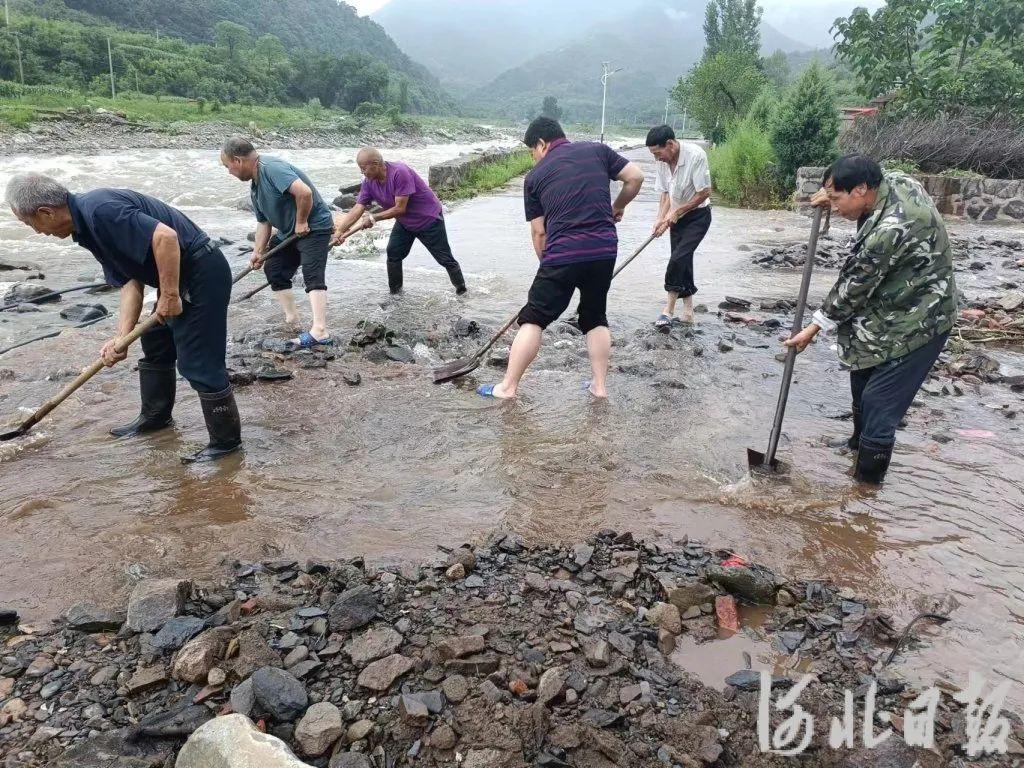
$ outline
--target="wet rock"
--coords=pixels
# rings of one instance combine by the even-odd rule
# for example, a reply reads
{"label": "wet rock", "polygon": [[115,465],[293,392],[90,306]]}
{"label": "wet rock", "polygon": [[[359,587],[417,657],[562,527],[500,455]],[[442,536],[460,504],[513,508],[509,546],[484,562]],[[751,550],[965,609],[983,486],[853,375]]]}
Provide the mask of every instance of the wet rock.
{"label": "wet rock", "polygon": [[466,576],[466,568],[460,563],[456,563],[448,567],[445,573],[447,580],[454,582],[463,580]]}
{"label": "wet rock", "polygon": [[346,735],[349,743],[354,743],[362,740],[368,737],[375,729],[375,722],[363,719],[354,723],[348,728]]}
{"label": "wet rock", "polygon": [[357,201],[357,195],[353,194],[342,194],[335,197],[332,202],[334,206],[344,211],[348,210],[355,206]]}
{"label": "wet rock", "polygon": [[720,352],[725,353],[732,351],[735,347],[733,342],[725,338],[720,338],[717,343],[717,347]]}
{"label": "wet rock", "polygon": [[295,730],[295,739],[302,754],[314,757],[324,754],[343,735],[344,729],[341,711],[333,704],[329,702],[322,702],[311,705],[298,724]]}
{"label": "wet rock", "polygon": [[176,616],[183,611],[185,603],[191,591],[191,581],[179,579],[155,579],[139,582],[130,595],[126,625],[137,633],[158,631],[167,620]]}
{"label": "wet rock", "polygon": [[154,765],[164,765],[166,760],[173,760],[166,748],[163,749],[149,741],[133,742],[127,740],[125,731],[119,730],[97,735],[71,747],[60,755],[48,768],[150,768]]}
{"label": "wet rock", "polygon": [[14,311],[19,314],[35,313],[42,311],[39,307],[33,304],[27,303],[22,303],[15,306]]}
{"label": "wet rock", "polygon": [[841,764],[843,768],[913,768],[920,765],[918,751],[908,746],[904,740],[897,735],[893,735],[881,744],[873,748],[861,747],[848,754]]}
{"label": "wet rock", "polygon": [[469,694],[469,684],[466,678],[461,675],[451,675],[445,679],[442,685],[442,689],[447,699],[455,703],[461,703]]}
{"label": "wet rock", "polygon": [[670,603],[655,603],[648,611],[646,617],[648,622],[675,635],[682,633],[682,625],[680,613],[678,607]]}
{"label": "wet rock", "polygon": [[257,709],[270,715],[279,722],[290,722],[298,717],[307,709],[308,697],[304,686],[290,673],[276,667],[265,667],[256,671],[251,679]]}
{"label": "wet rock", "polygon": [[8,305],[26,303],[30,304],[60,302],[60,296],[51,296],[47,298],[42,298],[49,294],[54,293],[52,289],[42,284],[24,283],[17,283],[8,290],[3,299],[3,304]]}
{"label": "wet rock", "polygon": [[172,678],[193,683],[201,683],[206,681],[210,671],[222,655],[228,642],[233,635],[233,631],[228,627],[218,627],[204,632],[184,645],[176,656],[172,670]]}
{"label": "wet rock", "polygon": [[415,353],[407,347],[400,345],[390,345],[384,348],[384,353],[387,358],[394,362],[407,364],[416,362]]}
{"label": "wet rock", "polygon": [[296,757],[282,740],[259,731],[246,716],[233,714],[217,718],[199,728],[187,741],[179,753],[174,768],[312,768]]}
{"label": "wet rock", "polygon": [[732,566],[725,568],[718,566],[709,566],[708,571],[708,578],[729,592],[757,603],[766,604],[774,604],[775,593],[774,576],[765,569],[736,566]]}
{"label": "wet rock", "polygon": [[675,606],[682,612],[694,606],[699,606],[714,601],[716,594],[715,590],[707,584],[696,581],[678,581],[672,577],[661,582],[668,602]]}
{"label": "wet rock", "polygon": [[239,679],[245,679],[252,675],[257,669],[267,666],[279,667],[282,663],[281,658],[278,653],[271,649],[264,638],[256,630],[251,629],[241,632],[237,638],[238,644],[238,654],[232,664],[232,670]]}
{"label": "wet rock", "polygon": [[186,705],[176,710],[167,712],[156,712],[141,719],[136,727],[131,729],[129,739],[135,740],[141,737],[160,738],[172,738],[187,737],[213,717],[212,711],[201,705]]}
{"label": "wet rock", "polygon": [[345,648],[355,665],[361,668],[372,662],[395,653],[403,643],[403,636],[389,627],[377,629],[372,629],[354,638]]}
{"label": "wet rock", "polygon": [[353,387],[358,386],[362,383],[361,375],[357,372],[346,372],[341,375],[346,384]]}
{"label": "wet rock", "polygon": [[233,688],[230,695],[230,705],[233,712],[247,716],[251,715],[255,707],[255,697],[252,680],[249,678]]}
{"label": "wet rock", "polygon": [[162,665],[151,665],[153,666],[139,668],[127,682],[125,686],[129,696],[135,696],[146,692],[160,685],[164,684],[167,680],[167,676],[166,671]]}
{"label": "wet rock", "polygon": [[373,764],[365,754],[356,752],[342,752],[334,755],[328,764],[328,768],[374,768]]}
{"label": "wet rock", "polygon": [[437,645],[437,651],[440,658],[444,661],[462,658],[483,651],[486,646],[485,638],[476,634],[446,639]]}
{"label": "wet rock", "polygon": [[449,726],[445,724],[440,726],[433,731],[430,735],[429,743],[432,748],[443,751],[454,749],[458,742],[458,737],[454,730]]}
{"label": "wet rock", "polygon": [[600,639],[595,642],[591,643],[586,646],[585,653],[586,660],[591,666],[601,669],[607,667],[611,661],[611,648],[608,642]]}
{"label": "wet rock", "polygon": [[60,315],[62,319],[80,323],[99,319],[107,316],[108,311],[104,305],[98,304],[75,304],[61,311]]}
{"label": "wet rock", "polygon": [[367,689],[382,692],[388,690],[397,679],[411,670],[416,665],[412,660],[399,654],[394,654],[371,664],[362,671],[357,680],[358,685]]}
{"label": "wet rock", "polygon": [[0,259],[0,272],[16,271],[39,272],[42,268],[33,262],[16,261],[5,259]]}
{"label": "wet rock", "polygon": [[293,379],[294,375],[291,371],[271,366],[264,366],[255,373],[256,380],[266,382],[275,382],[288,381]]}
{"label": "wet rock", "polygon": [[65,619],[69,628],[78,631],[88,633],[111,631],[117,631],[124,622],[125,616],[118,612],[84,603],[78,603],[70,608],[65,615]]}
{"label": "wet rock", "polygon": [[153,647],[163,650],[176,650],[204,630],[206,624],[205,620],[192,616],[170,618],[153,638],[152,643]]}
{"label": "wet rock", "polygon": [[425,725],[429,719],[429,711],[427,707],[423,702],[408,695],[403,695],[399,697],[398,708],[399,715],[403,721],[407,724],[419,727]]}
{"label": "wet rock", "polygon": [[337,632],[349,631],[367,625],[377,614],[379,605],[377,597],[369,585],[361,585],[344,591],[331,607],[328,613],[328,619],[331,630]]}

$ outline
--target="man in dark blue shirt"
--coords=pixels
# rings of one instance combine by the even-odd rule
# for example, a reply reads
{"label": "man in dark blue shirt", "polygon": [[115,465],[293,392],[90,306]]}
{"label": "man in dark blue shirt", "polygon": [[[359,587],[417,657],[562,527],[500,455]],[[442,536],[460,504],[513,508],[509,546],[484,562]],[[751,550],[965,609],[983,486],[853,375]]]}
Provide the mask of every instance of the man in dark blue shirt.
{"label": "man in dark blue shirt", "polygon": [[131,436],[170,426],[176,386],[175,365],[198,393],[210,438],[208,446],[182,461],[209,461],[240,448],[240,419],[226,368],[226,318],[232,278],[224,255],[210,243],[209,237],[181,212],[152,197],[124,189],[100,189],[73,195],[56,180],[38,173],[13,177],[7,188],[6,199],[16,217],[38,233],[63,238],[69,237],[92,253],[101,264],[108,283],[121,289],[118,335],[106,343],[100,352],[108,367],[126,358],[127,353],[115,351],[116,342],[136,326],[143,307],[143,285],[159,289],[155,311],[165,322],[140,337],[144,355],[139,363],[141,414],[132,424],[110,430],[116,436]]}
{"label": "man in dark blue shirt", "polygon": [[[327,327],[327,295],[325,275],[333,229],[333,220],[330,210],[308,177],[300,170],[282,159],[260,154],[248,140],[241,137],[233,137],[223,144],[220,163],[238,180],[251,182],[250,190],[253,209],[258,222],[251,264],[255,269],[262,265],[273,292],[285,315],[285,322],[294,326],[298,321],[291,280],[300,266],[313,317],[309,331],[302,333],[292,342],[304,349],[332,343]],[[294,234],[300,238],[267,261],[264,256],[276,227],[277,233],[273,246]]]}
{"label": "man in dark blue shirt", "polygon": [[[568,142],[560,125],[548,117],[535,118],[526,131],[524,142],[531,150],[536,165],[523,182],[526,219],[530,222],[534,250],[541,263],[529,293],[528,302],[518,317],[520,328],[512,345],[505,377],[499,384],[478,387],[480,395],[506,399],[515,397],[519,381],[539,351],[543,329],[560,316],[567,307],[575,290],[580,289],[579,326],[585,335],[593,376],[588,388],[594,397],[607,397],[605,382],[612,343],[606,312],[607,296],[617,255],[618,239],[615,225],[622,217],[626,206],[638,195],[644,179],[642,170],[602,143]],[[622,181],[622,188],[613,204],[609,191],[609,180]]]}

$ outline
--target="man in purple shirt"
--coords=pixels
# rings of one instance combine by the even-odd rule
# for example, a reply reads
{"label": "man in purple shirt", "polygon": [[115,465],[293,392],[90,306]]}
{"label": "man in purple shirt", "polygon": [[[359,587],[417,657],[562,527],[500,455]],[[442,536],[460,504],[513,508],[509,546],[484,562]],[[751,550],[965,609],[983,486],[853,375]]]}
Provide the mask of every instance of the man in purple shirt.
{"label": "man in purple shirt", "polygon": [[[332,245],[339,245],[346,240],[349,229],[360,219],[363,228],[372,227],[376,222],[387,219],[395,219],[387,248],[387,267],[390,292],[396,294],[401,292],[403,284],[402,262],[409,254],[415,240],[419,240],[438,263],[447,270],[458,295],[467,292],[460,266],[452,254],[448,240],[440,201],[424,180],[411,167],[399,162],[385,162],[378,149],[364,148],[357,154],[357,163],[364,177],[356,203],[350,212],[335,222]],[[376,202],[383,210],[377,213],[369,213],[366,208]]]}
{"label": "man in purple shirt", "polygon": [[[503,399],[514,398],[522,376],[539,351],[543,329],[565,312],[576,288],[580,291],[579,326],[585,335],[593,376],[588,388],[594,397],[607,397],[605,382],[612,343],[606,313],[606,303],[617,254],[618,243],[615,223],[621,220],[626,207],[638,194],[645,178],[641,169],[602,143],[570,143],[558,122],[541,116],[530,123],[523,141],[530,148],[536,165],[524,181],[525,214],[530,224],[534,250],[541,263],[529,293],[528,302],[518,317],[520,328],[511,349],[506,374],[501,383],[479,386],[478,394]],[[609,179],[623,182],[614,204],[609,197]]]}

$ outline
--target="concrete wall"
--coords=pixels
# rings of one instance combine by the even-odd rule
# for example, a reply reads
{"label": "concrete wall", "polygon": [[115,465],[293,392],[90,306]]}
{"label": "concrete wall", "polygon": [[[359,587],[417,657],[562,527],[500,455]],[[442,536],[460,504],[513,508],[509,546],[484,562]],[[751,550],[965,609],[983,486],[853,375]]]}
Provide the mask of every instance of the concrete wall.
{"label": "concrete wall", "polygon": [[436,191],[453,188],[464,182],[473,169],[513,156],[528,153],[525,148],[505,149],[488,150],[478,153],[466,154],[430,167],[428,177],[429,186]]}
{"label": "concrete wall", "polygon": [[[961,216],[980,221],[1024,221],[1024,181],[1016,180],[959,178],[928,174],[915,174],[915,178],[919,180],[934,200],[939,211],[945,215]],[[794,205],[797,210],[804,213],[809,211],[808,199],[819,189],[824,168],[814,167],[803,167],[798,170]]]}

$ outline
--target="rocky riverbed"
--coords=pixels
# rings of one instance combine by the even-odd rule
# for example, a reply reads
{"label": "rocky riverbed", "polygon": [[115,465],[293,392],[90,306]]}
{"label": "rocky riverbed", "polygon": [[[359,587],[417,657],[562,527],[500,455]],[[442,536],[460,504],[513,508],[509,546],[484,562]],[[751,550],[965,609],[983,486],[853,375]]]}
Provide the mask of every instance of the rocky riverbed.
{"label": "rocky riverbed", "polygon": [[[818,766],[927,766],[1012,765],[1021,755],[1024,726],[1011,717],[1008,756],[968,757],[965,709],[947,690],[936,710],[934,748],[914,749],[900,738],[905,710],[918,693],[886,668],[891,655],[911,655],[956,603],[942,600],[922,608],[938,617],[905,629],[864,600],[823,580],[787,581],[735,554],[685,539],[658,544],[606,529],[573,546],[528,547],[515,535],[496,532],[475,545],[454,542],[426,564],[374,569],[361,558],[302,562],[286,559],[254,563],[225,559],[222,579],[206,582],[182,577],[139,580],[126,604],[72,606],[52,632],[35,632],[10,611],[0,611],[4,647],[0,665],[0,750],[5,768],[208,768],[212,766],[370,768],[411,765],[476,768],[658,766],[772,766],[790,763],[759,749],[757,726],[762,669],[771,681],[773,700],[811,674],[799,701],[819,724],[803,763]],[[844,689],[853,693],[859,724],[866,696],[892,719],[875,718],[875,733],[892,726],[894,733],[878,748],[830,748],[825,724],[844,712]],[[700,648],[734,636],[748,637],[762,653],[736,653],[731,666],[709,672],[693,667]],[[772,729],[789,713],[772,710]]]}

